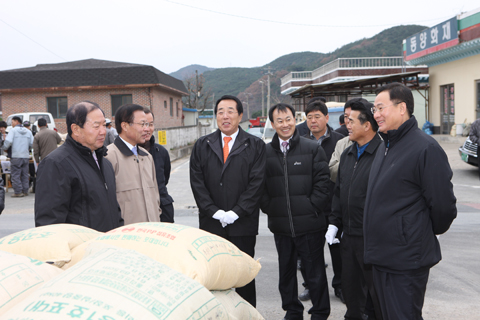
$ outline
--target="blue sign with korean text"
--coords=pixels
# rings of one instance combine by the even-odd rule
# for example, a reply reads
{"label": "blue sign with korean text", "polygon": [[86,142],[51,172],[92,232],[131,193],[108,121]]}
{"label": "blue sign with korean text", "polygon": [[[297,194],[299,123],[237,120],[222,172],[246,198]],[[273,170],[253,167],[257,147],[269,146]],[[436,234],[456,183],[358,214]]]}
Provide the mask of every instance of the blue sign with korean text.
{"label": "blue sign with korean text", "polygon": [[424,30],[408,38],[406,42],[406,56],[408,60],[420,57],[457,44],[459,43],[458,34],[458,27],[457,18],[456,17]]}

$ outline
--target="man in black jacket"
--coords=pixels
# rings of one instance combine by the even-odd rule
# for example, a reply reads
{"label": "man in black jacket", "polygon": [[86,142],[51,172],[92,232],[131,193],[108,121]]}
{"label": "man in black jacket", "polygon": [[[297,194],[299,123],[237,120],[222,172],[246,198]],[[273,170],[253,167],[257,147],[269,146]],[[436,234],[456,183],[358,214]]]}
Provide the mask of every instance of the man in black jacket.
{"label": "man in black jacket", "polygon": [[[325,103],[319,100],[312,99],[309,102],[305,111],[307,119],[306,121],[310,132],[304,136],[315,141],[324,149],[327,159],[327,163],[330,162],[331,157],[337,143],[340,140],[345,137],[339,133],[334,131],[328,124],[329,120],[328,108]],[[344,302],[341,287],[342,261],[339,241],[338,239],[333,243],[329,244],[329,249],[331,257],[334,276],[332,280],[332,286],[334,289],[335,296]],[[329,201],[324,209],[325,213],[326,224],[328,225],[328,216],[331,211],[331,194],[332,196],[335,183],[330,180],[329,183],[329,192],[330,196]],[[309,296],[309,289],[306,284],[306,288],[299,298],[303,301],[308,300]],[[304,277],[304,269],[302,268],[302,274]]]}
{"label": "man in black jacket", "polygon": [[[345,319],[365,319],[364,314],[370,319],[382,319],[377,297],[374,290],[371,267],[367,268],[364,263],[363,213],[370,169],[378,147],[381,143],[381,139],[377,133],[378,126],[373,117],[371,109],[374,105],[366,101],[357,101],[351,104],[351,111],[348,123],[349,137],[354,143],[342,153],[332,202],[332,212],[329,218],[329,224],[326,239],[329,244],[334,242],[339,229],[343,229],[343,234],[341,238],[342,280],[342,291],[347,307]],[[374,306],[374,310],[365,310],[367,298],[367,288]]]}
{"label": "man in black jacket", "polygon": [[106,232],[123,225],[123,221],[116,196],[116,186],[114,170],[110,162],[104,159],[105,148],[103,146],[106,131],[104,113],[96,103],[85,101],[72,106],[67,112],[66,119],[68,134],[65,143],[40,162],[37,173],[37,180],[35,200],[35,225],[40,226],[61,223],[70,223],[85,226],[102,232]]}
{"label": "man in black jacket", "polygon": [[[218,130],[211,134],[201,137],[194,145],[190,160],[190,180],[192,191],[199,209],[199,220],[200,228],[225,238],[231,242],[244,252],[253,257],[255,252],[256,235],[258,234],[260,200],[265,178],[265,143],[259,138],[245,132],[239,125],[243,115],[243,106],[236,96],[225,95],[217,101],[214,111],[217,119]],[[236,292],[255,307],[256,301],[255,279],[242,288],[237,288]]]}
{"label": "man in black jacket", "polygon": [[162,213],[160,216],[160,221],[174,223],[174,214],[173,199],[169,194],[166,186],[169,180],[171,169],[171,163],[169,153],[164,147],[159,144],[155,143],[155,137],[152,135],[155,129],[154,120],[154,116],[149,108],[143,108],[149,124],[148,131],[148,135],[145,140],[145,144],[141,145],[144,148],[149,151],[153,158],[155,166],[156,177],[160,198],[160,208],[162,209]]}
{"label": "man in black jacket", "polygon": [[365,264],[372,264],[374,285],[379,298],[383,318],[391,320],[401,319],[422,320],[422,309],[430,268],[441,260],[440,246],[436,235],[446,232],[457,215],[456,202],[451,181],[452,173],[446,154],[436,140],[421,131],[413,114],[414,102],[410,89],[399,83],[392,83],[380,87],[377,91],[373,111],[381,135],[384,141],[379,147],[371,168],[364,213],[364,234]]}
{"label": "man in black jacket", "polygon": [[323,210],[328,202],[328,194],[329,174],[328,163],[323,149],[314,141],[300,137],[295,127],[295,112],[292,106],[285,104],[277,104],[269,109],[269,118],[276,132],[271,142],[267,146],[266,185],[264,195],[262,199],[262,211],[268,215],[268,226],[274,237],[278,254],[279,268],[279,289],[282,300],[282,307],[286,312],[285,319],[303,319],[303,306],[298,297],[297,279],[296,275],[297,255],[301,258],[305,273],[304,279],[310,290],[310,295],[313,306],[309,311],[313,319],[327,319],[330,313],[330,305],[324,261],[323,248],[325,241],[326,222]]}

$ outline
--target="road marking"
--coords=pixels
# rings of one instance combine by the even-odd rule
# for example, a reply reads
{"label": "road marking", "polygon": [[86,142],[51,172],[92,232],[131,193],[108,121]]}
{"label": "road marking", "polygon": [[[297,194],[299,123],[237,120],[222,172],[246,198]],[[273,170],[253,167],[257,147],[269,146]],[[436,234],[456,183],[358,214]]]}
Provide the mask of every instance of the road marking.
{"label": "road marking", "polygon": [[186,162],[182,164],[177,167],[171,172],[172,174],[175,173],[181,168],[187,164],[189,164],[190,161],[189,160],[187,161]]}
{"label": "road marking", "polygon": [[476,189],[480,189],[480,186],[469,185],[457,184],[453,184],[454,187],[467,187]]}

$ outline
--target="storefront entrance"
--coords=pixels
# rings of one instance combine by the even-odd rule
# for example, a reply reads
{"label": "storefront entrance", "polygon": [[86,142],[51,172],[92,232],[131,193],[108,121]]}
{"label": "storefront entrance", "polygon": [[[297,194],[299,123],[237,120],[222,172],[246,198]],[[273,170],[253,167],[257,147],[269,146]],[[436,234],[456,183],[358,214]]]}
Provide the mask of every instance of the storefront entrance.
{"label": "storefront entrance", "polygon": [[442,110],[441,123],[441,134],[450,134],[451,129],[455,122],[455,116],[454,93],[454,84],[449,85],[441,86],[441,106]]}

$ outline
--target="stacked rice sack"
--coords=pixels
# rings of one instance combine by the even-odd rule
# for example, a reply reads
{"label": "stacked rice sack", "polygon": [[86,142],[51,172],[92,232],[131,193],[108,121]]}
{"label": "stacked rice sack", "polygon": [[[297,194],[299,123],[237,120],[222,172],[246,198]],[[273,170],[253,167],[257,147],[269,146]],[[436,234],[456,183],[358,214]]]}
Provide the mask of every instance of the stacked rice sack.
{"label": "stacked rice sack", "polygon": [[[87,228],[71,225],[55,225],[31,229],[0,239],[0,249],[27,255],[34,255],[36,259],[50,262],[66,271],[46,284],[25,300],[0,319],[17,319],[14,315],[22,315],[18,319],[29,317],[33,319],[63,319],[80,313],[101,319],[168,319],[264,319],[257,311],[230,288],[243,286],[255,278],[261,267],[259,263],[241,251],[227,240],[199,229],[176,224],[160,223],[139,223],[118,228],[104,234]],[[51,313],[58,311],[59,317],[55,318]],[[208,290],[228,290],[224,291],[213,291],[213,295]]]}

